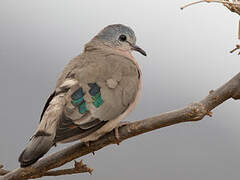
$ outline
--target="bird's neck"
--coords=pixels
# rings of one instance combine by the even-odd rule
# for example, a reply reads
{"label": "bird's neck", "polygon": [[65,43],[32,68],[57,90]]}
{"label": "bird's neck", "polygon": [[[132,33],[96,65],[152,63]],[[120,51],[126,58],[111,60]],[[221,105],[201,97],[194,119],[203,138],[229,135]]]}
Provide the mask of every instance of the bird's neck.
{"label": "bird's neck", "polygon": [[[97,41],[91,40],[93,41],[91,41],[85,45],[84,52],[94,52],[98,51],[102,53],[103,52],[107,54],[113,54],[113,53],[117,55],[121,55],[127,58],[133,62],[136,66],[138,70],[140,78],[141,81],[142,77],[142,73],[139,64],[138,65],[137,61],[131,53],[131,51],[124,51],[120,49],[113,48],[113,47],[107,44]],[[140,85],[141,87],[141,82]]]}
{"label": "bird's neck", "polygon": [[84,52],[99,51],[100,51],[112,54],[113,53],[119,55],[121,55],[130,59],[138,66],[138,64],[136,60],[131,53],[131,51],[129,50],[124,50],[114,47],[107,43],[99,41],[92,39],[94,40],[92,40],[88,43],[85,45]]}

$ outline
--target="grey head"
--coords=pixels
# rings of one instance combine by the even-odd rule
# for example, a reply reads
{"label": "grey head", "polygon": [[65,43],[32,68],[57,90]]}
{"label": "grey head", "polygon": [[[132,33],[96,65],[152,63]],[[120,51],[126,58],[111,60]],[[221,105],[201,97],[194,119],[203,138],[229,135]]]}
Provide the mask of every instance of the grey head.
{"label": "grey head", "polygon": [[136,37],[134,32],[131,28],[121,24],[114,24],[106,27],[101,31],[100,31],[98,35],[94,37],[95,40],[99,40],[108,45],[123,51],[132,51],[132,50],[140,52],[142,55],[146,56],[146,52],[142,49],[136,45]]}

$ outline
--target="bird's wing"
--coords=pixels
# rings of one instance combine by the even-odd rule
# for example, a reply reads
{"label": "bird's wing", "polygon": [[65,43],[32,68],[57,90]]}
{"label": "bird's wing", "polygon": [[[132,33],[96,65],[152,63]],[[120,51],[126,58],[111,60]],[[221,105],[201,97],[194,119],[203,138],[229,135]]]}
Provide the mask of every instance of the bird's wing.
{"label": "bird's wing", "polygon": [[81,56],[78,56],[71,61],[65,68],[58,82],[57,89],[51,94],[46,103],[42,112],[39,125],[27,146],[24,150],[19,157],[19,162],[21,163],[21,167],[25,167],[30,165],[34,163],[46,153],[48,152],[50,148],[54,145],[54,141],[56,134],[56,130],[60,121],[62,117],[63,111],[65,104],[65,96],[67,92],[77,81],[73,79],[68,79],[68,74],[83,63]]}
{"label": "bird's wing", "polygon": [[139,73],[135,64],[130,59],[120,56],[114,55],[110,55],[105,58],[101,58],[97,61],[89,61],[80,66],[77,65],[76,61],[73,61],[72,67],[66,67],[63,75],[61,76],[56,89],[49,98],[45,106],[42,114],[40,123],[30,142],[20,156],[19,161],[22,167],[31,165],[44,155],[50,149],[54,143],[61,142],[70,142],[87,136],[101,127],[107,122],[117,117],[127,110],[130,105],[134,102],[137,94],[139,82]]}
{"label": "bird's wing", "polygon": [[110,55],[105,58],[86,63],[83,67],[72,71],[70,78],[66,78],[62,85],[60,85],[60,89],[68,85],[67,90],[64,95],[65,103],[62,116],[59,121],[56,132],[55,142],[67,142],[75,140],[77,139],[73,137],[82,138],[87,136],[101,127],[107,122],[117,117],[121,114],[126,111],[130,104],[134,102],[138,90],[139,80],[139,73],[135,64],[128,58],[116,55]]}

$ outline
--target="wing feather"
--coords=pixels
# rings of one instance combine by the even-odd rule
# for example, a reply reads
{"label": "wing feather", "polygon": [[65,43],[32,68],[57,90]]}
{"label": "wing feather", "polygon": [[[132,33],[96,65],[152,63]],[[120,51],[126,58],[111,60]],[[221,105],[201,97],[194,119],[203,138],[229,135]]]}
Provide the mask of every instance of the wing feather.
{"label": "wing feather", "polygon": [[[114,119],[124,112],[135,99],[138,90],[139,76],[136,65],[129,59],[121,56],[111,55],[106,58],[101,60],[86,63],[83,67],[74,71],[74,80],[78,83],[73,84],[65,94],[65,100],[66,102],[61,119],[57,128],[55,142],[68,142],[85,137],[100,128],[108,121]],[[64,80],[61,84],[68,84]]]}

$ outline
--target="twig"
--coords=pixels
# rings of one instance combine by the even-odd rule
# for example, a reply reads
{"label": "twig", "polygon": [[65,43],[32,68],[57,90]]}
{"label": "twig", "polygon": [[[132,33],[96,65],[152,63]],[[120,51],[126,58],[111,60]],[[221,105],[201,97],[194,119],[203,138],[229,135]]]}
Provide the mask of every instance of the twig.
{"label": "twig", "polygon": [[10,172],[11,171],[3,170],[5,169],[0,169],[0,176],[6,175],[6,174]]}
{"label": "twig", "polygon": [[[59,170],[55,170],[43,172],[36,175],[31,176],[30,178],[33,179],[39,178],[43,176],[58,176],[70,174],[76,174],[89,172],[87,173],[92,174],[93,170],[94,169],[89,167],[85,164],[83,164],[83,161],[78,162],[74,160],[74,167],[72,168]],[[7,174],[12,171],[8,171],[3,169],[1,169],[3,166],[4,165],[0,165],[0,171],[0,176],[3,176]]]}
{"label": "twig", "polygon": [[[235,48],[234,49],[229,52],[232,53],[239,49],[240,49],[240,45],[237,44]],[[240,55],[240,52],[237,54]]]}
{"label": "twig", "polygon": [[238,2],[231,2],[224,0],[199,0],[201,1],[196,1],[188,4],[181,7],[179,8],[182,10],[190,6],[201,3],[205,2],[208,3],[215,2],[216,3],[220,3],[226,5],[224,4],[231,5],[240,5],[240,3]]}
{"label": "twig", "polygon": [[201,1],[196,1],[185,5],[179,8],[182,10],[188,7],[199,3],[206,2],[205,0],[199,0]]}
{"label": "twig", "polygon": [[[226,7],[232,12],[237,13],[239,16],[240,14],[240,2],[238,1],[232,0],[232,2],[231,2],[228,0],[201,0],[199,1],[193,2],[181,7],[182,10],[187,7],[192,6],[192,5],[204,2],[210,3],[211,2],[220,3],[224,5]],[[232,53],[239,49],[240,49],[240,45],[236,45],[236,49],[235,47],[234,49],[229,52]],[[239,20],[238,34],[238,38],[240,41],[240,22]],[[237,54],[240,55],[240,52]]]}
{"label": "twig", "polygon": [[89,172],[87,173],[92,174],[93,170],[94,169],[89,167],[85,164],[83,164],[82,159],[80,162],[74,161],[74,168],[67,169],[61,170],[49,171],[44,174],[44,176],[56,176],[68,174],[73,174],[84,173]]}
{"label": "twig", "polygon": [[86,172],[90,174],[92,174],[93,170],[93,169],[89,167],[85,164],[83,164],[82,159],[80,162],[74,161],[74,167],[72,168],[67,169],[59,170],[48,171],[42,174],[36,175],[37,176],[32,176],[31,179],[34,179],[39,178],[43,176],[57,176],[73,174],[86,173]]}
{"label": "twig", "polygon": [[1,164],[0,165],[0,176],[6,175],[6,174],[10,172],[11,171],[8,171],[1,168],[5,167]]}
{"label": "twig", "polygon": [[211,110],[230,98],[236,99],[240,99],[240,73],[239,73],[225,84],[221,87],[214,91],[210,91],[209,95],[202,100],[196,103],[191,104],[188,106],[181,109],[161,114],[161,115],[143,120],[134,122],[119,128],[119,140],[116,139],[113,131],[107,134],[96,141],[90,143],[88,148],[84,143],[78,143],[53,154],[47,157],[43,158],[31,166],[26,168],[19,168],[11,172],[0,178],[0,180],[28,179],[37,175],[43,176],[45,172],[63,165],[66,163],[90,153],[98,150],[106,146],[111,144],[115,144],[126,139],[148,132],[161,128],[168,126],[173,125],[184,122],[195,121],[201,120],[206,114],[212,115]]}

